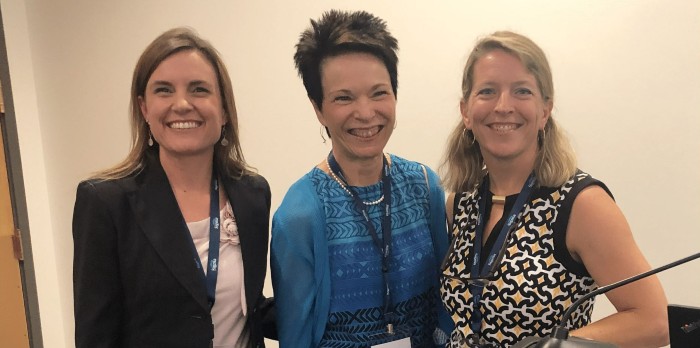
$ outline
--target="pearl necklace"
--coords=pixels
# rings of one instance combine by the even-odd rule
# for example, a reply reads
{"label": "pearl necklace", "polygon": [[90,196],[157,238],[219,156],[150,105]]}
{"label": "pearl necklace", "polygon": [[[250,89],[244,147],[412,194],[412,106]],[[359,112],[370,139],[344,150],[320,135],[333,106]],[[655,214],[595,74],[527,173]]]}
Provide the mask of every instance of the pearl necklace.
{"label": "pearl necklace", "polygon": [[[339,179],[331,168],[327,158],[326,157],[325,161],[331,176],[341,187],[346,193],[352,197],[353,195],[343,182]],[[365,205],[369,206],[376,205],[380,203],[384,200],[384,196],[382,193],[382,196],[376,200],[367,202],[365,201],[361,202]]]}

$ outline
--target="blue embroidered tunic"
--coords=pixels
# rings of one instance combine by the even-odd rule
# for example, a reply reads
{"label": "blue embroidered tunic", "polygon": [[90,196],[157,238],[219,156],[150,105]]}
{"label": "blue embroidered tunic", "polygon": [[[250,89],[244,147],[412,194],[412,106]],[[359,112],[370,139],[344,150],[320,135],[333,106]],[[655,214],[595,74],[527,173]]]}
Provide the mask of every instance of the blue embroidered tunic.
{"label": "blue embroidered tunic", "polygon": [[[383,314],[384,300],[381,256],[350,196],[334,179],[316,167],[291,187],[273,219],[271,254],[272,277],[277,307],[280,347],[366,347],[385,342],[386,323]],[[397,318],[396,328],[410,333],[412,346],[425,347],[434,346],[433,339],[440,312],[442,329],[449,333],[450,321],[438,298],[438,267],[447,246],[447,235],[445,223],[444,195],[434,172],[417,163],[391,156],[392,199],[391,239],[392,251],[389,261],[388,279],[392,294],[392,307]],[[364,202],[377,201],[381,196],[381,182],[367,187],[353,187]],[[368,206],[368,213],[381,239],[381,217],[384,203]]]}

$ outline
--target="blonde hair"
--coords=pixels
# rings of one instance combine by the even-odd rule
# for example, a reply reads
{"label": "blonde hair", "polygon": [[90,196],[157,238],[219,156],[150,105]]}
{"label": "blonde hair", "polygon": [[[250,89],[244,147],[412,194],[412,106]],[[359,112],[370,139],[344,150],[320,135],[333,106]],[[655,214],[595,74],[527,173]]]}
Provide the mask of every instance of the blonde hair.
{"label": "blonde hair", "polygon": [[[473,86],[474,65],[484,55],[494,50],[502,50],[517,57],[536,80],[544,101],[554,103],[554,90],[551,70],[545,54],[540,47],[527,37],[510,31],[498,31],[479,40],[470,54],[464,68],[462,83],[462,100],[466,102]],[[461,119],[448,138],[447,147],[440,169],[443,176],[443,183],[445,188],[454,192],[468,192],[474,190],[481,182],[486,174],[485,166],[478,142],[475,141],[473,133],[465,128]],[[567,181],[576,171],[576,158],[572,148],[565,134],[558,126],[555,120],[550,116],[538,138],[538,151],[534,170],[539,186],[557,187]]]}
{"label": "blonde hair", "polygon": [[176,53],[189,50],[195,50],[202,54],[212,65],[216,73],[220,91],[223,109],[227,121],[224,127],[224,137],[229,143],[225,146],[217,142],[214,151],[214,160],[218,170],[224,174],[238,177],[252,173],[243,156],[239,138],[237,116],[232,85],[228,72],[217,50],[207,41],[199,37],[192,29],[181,27],[169,30],[160,35],[144,50],[135,67],[132,80],[130,104],[131,144],[130,152],[124,160],[113,167],[97,173],[91,178],[105,180],[122,178],[142,170],[145,163],[147,150],[157,151],[159,145],[148,146],[149,128],[141,111],[138,101],[139,97],[143,97],[149,78],[157,67],[167,58]]}

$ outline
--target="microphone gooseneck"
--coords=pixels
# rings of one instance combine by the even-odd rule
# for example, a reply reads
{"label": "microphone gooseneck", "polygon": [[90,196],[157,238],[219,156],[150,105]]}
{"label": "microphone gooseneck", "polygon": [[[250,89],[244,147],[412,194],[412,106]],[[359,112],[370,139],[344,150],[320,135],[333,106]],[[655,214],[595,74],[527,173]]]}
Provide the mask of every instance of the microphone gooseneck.
{"label": "microphone gooseneck", "polygon": [[513,348],[608,348],[617,347],[616,345],[582,338],[574,337],[569,338],[569,331],[566,326],[573,312],[584,302],[594,297],[630,283],[647,277],[696,259],[700,258],[700,252],[692,255],[640,274],[596,289],[584,295],[573,303],[564,313],[558,325],[554,327],[552,334],[547,337],[528,337],[513,345]]}
{"label": "microphone gooseneck", "polygon": [[591,298],[636,281],[677,266],[698,258],[700,258],[700,252],[692,255],[651,270],[628,278],[596,289],[576,300],[564,313],[559,324],[554,329],[550,337],[560,339],[567,339],[569,331],[566,327],[566,324],[574,311],[580,305]]}

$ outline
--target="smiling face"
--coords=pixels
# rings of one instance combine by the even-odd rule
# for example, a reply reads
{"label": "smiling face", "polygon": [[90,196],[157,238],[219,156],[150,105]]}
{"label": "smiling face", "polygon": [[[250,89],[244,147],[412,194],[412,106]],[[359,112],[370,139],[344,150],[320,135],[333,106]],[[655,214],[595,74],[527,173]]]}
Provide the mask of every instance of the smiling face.
{"label": "smiling face", "polygon": [[143,96],[139,96],[139,105],[155,141],[159,144],[161,159],[197,155],[212,155],[214,146],[220,138],[225,119],[217,75],[211,63],[198,50],[186,50],[174,54],[162,61],[150,76]]}
{"label": "smiling face", "polygon": [[333,153],[339,163],[356,162],[382,158],[383,151],[393,131],[395,120],[396,97],[393,92],[389,74],[383,62],[375,56],[365,53],[350,53],[326,58],[321,65],[321,81],[323,92],[323,101],[320,109],[315,103],[314,106],[319,122],[329,130],[333,146]]}
{"label": "smiling face", "polygon": [[517,56],[500,49],[496,49],[485,54],[474,64],[472,87],[470,93],[460,105],[465,128],[472,130],[479,144],[481,152],[487,164],[493,161],[519,161],[533,165],[538,149],[538,131],[543,129],[551,113],[552,104],[544,100],[534,76],[525,67]]}

